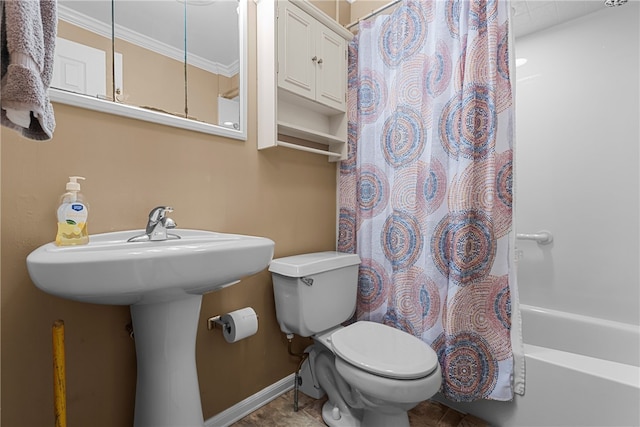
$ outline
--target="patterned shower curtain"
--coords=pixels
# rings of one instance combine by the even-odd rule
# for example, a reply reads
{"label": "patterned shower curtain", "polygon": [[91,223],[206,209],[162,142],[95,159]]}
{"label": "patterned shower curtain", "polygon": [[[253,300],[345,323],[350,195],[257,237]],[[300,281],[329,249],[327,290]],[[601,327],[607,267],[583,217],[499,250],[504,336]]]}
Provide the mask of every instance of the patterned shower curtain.
{"label": "patterned shower curtain", "polygon": [[392,14],[361,22],[359,31],[349,48],[349,157],[340,165],[340,209],[338,250],[360,254],[359,291],[356,318],[385,323],[421,338],[437,351],[443,374],[442,392],[455,402],[481,399],[510,400],[513,396],[514,364],[511,337],[511,298],[515,291],[509,261],[512,214],[512,166],[513,104],[509,71],[508,2],[504,0],[405,0]]}

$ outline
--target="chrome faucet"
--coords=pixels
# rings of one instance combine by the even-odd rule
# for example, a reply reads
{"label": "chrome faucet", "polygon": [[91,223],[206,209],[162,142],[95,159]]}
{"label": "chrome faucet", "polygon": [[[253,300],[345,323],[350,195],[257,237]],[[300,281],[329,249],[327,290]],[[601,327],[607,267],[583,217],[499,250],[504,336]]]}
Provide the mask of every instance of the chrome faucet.
{"label": "chrome faucet", "polygon": [[174,220],[166,216],[167,213],[173,212],[173,208],[165,206],[158,206],[150,211],[147,226],[146,224],[145,234],[133,237],[128,240],[129,242],[138,241],[160,241],[172,239],[180,239],[179,235],[168,233],[166,230],[176,228],[176,224]]}

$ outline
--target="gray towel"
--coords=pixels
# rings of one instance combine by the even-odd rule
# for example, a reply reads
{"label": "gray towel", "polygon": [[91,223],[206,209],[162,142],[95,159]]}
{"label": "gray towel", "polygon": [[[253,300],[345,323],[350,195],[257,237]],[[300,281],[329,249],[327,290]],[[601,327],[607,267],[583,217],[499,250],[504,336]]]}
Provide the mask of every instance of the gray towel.
{"label": "gray towel", "polygon": [[20,131],[24,137],[36,140],[47,140],[52,138],[55,125],[54,111],[48,96],[48,89],[52,78],[55,43],[57,28],[57,0],[0,0],[2,5],[2,17],[0,22],[1,44],[1,54],[0,109],[2,125]]}

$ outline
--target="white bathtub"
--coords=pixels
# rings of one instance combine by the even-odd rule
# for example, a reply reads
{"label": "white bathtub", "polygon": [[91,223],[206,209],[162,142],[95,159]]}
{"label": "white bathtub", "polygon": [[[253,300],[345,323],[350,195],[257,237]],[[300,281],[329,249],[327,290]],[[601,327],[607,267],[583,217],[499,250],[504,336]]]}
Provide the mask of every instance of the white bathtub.
{"label": "white bathtub", "polygon": [[638,326],[578,315],[525,305],[521,305],[526,366],[525,396],[516,396],[513,402],[484,401],[467,403],[453,403],[438,395],[436,399],[461,411],[471,413],[484,419],[495,426],[513,427],[530,426],[640,426],[640,334]]}

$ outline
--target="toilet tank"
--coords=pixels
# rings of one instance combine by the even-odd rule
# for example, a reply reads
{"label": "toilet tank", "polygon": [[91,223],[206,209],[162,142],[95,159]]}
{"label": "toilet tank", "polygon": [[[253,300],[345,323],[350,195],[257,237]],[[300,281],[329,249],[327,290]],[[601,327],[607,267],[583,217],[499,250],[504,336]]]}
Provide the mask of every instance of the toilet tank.
{"label": "toilet tank", "polygon": [[334,327],[349,319],[355,311],[358,280],[358,268],[360,261],[359,255],[336,252],[319,252],[286,257],[272,260],[269,269],[272,273],[277,320],[282,331],[307,337]]}

